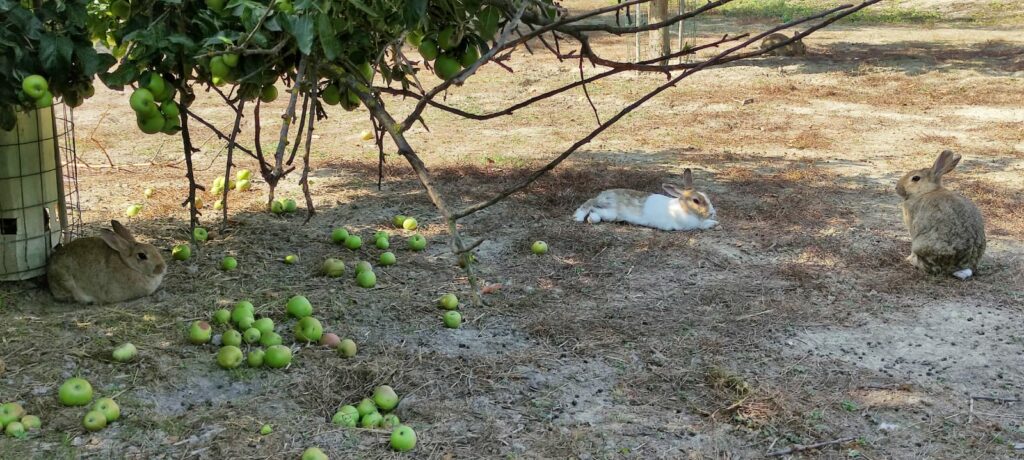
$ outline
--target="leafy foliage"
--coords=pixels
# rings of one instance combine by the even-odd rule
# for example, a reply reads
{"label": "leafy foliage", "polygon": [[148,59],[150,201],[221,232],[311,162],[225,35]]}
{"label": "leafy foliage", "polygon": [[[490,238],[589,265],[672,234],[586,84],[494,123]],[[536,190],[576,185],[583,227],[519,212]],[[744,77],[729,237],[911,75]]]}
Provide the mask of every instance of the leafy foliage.
{"label": "leafy foliage", "polygon": [[33,74],[42,75],[47,81],[53,95],[62,98],[69,105],[74,107],[93,94],[92,82],[95,75],[108,69],[116,62],[110,54],[98,53],[93,45],[87,0],[46,1],[36,8],[28,2],[0,0],[0,129],[11,130],[15,122],[15,111],[19,108],[32,108],[32,102],[21,89],[22,80]]}

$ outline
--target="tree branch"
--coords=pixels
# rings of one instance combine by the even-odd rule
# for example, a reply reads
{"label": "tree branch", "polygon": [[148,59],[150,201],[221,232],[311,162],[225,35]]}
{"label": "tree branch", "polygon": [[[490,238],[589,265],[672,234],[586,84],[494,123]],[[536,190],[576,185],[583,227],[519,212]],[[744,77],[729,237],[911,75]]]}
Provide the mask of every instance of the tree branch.
{"label": "tree branch", "polygon": [[222,216],[221,231],[226,230],[228,221],[228,193],[230,189],[229,183],[232,164],[232,157],[237,136],[240,130],[240,126],[243,115],[245,101],[241,100],[236,110],[236,115],[234,125],[231,132],[227,152],[226,164],[224,176],[224,184],[221,201],[222,203]]}

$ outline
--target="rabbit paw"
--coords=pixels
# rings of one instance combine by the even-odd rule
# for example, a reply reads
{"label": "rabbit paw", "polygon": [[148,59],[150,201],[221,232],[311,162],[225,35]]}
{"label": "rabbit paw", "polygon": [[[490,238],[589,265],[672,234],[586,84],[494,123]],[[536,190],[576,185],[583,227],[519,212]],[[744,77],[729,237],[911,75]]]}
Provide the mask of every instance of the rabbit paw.
{"label": "rabbit paw", "polygon": [[707,220],[703,222],[702,223],[700,228],[705,230],[710,229],[718,225],[718,222],[715,220]]}
{"label": "rabbit paw", "polygon": [[965,280],[969,278],[973,275],[973,271],[969,268],[952,273],[954,274],[952,275],[961,280]]}

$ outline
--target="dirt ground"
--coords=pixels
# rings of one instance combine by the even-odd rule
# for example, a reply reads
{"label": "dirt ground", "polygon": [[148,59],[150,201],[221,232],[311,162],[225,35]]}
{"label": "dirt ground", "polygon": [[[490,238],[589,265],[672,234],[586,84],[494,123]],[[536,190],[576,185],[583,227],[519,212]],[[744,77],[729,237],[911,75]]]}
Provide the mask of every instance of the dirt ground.
{"label": "dirt ground", "polygon": [[[319,445],[334,458],[754,458],[798,444],[854,439],[796,455],[807,458],[1024,458],[1024,168],[1024,35],[1015,24],[940,23],[917,26],[842,24],[810,36],[806,58],[762,58],[701,72],[632,113],[530,189],[463,221],[462,232],[486,240],[477,250],[483,279],[503,286],[480,307],[463,304],[464,327],[445,330],[433,300],[448,291],[469,299],[468,285],[446,245],[446,230],[404,161],[389,152],[382,191],[376,188],[376,148],[358,134],[370,127],[365,113],[334,110],[315,132],[313,191],[317,213],[305,226],[301,214],[281,218],[261,211],[268,188],[260,179],[250,193],[231,193],[231,224],[222,232],[209,195],[203,219],[212,236],[188,262],[172,262],[162,289],[151,297],[119,305],[86,307],[58,304],[32,283],[5,283],[0,291],[0,401],[19,401],[43,420],[44,431],[23,441],[0,438],[0,458],[297,458],[306,446]],[[139,238],[166,250],[187,240],[184,169],[175,137],[141,135],[132,124],[125,94],[102,90],[75,114],[83,215],[89,235],[137,201],[146,207],[129,225]],[[577,90],[491,122],[474,122],[431,110],[410,137],[450,199],[468,205],[510,185],[597,126],[582,93]],[[910,248],[893,185],[906,170],[925,166],[947,147],[965,157],[946,184],[977,202],[987,220],[988,249],[977,276],[966,282],[916,273],[903,260]],[[221,370],[214,362],[215,347],[186,344],[185,325],[239,299],[252,300],[259,314],[283,321],[285,299],[296,293],[308,296],[327,329],[358,342],[359,354],[349,361],[320,346],[295,346],[295,360],[288,370]],[[679,183],[687,166],[718,209],[720,227],[707,232],[671,233],[617,224],[584,225],[570,221],[574,208],[604,188],[629,187],[658,193],[662,182]],[[530,57],[524,50],[511,61],[515,74],[493,66],[447,97],[447,103],[471,111],[492,111],[579,77],[577,63]],[[403,399],[396,413],[419,433],[414,453],[397,455],[386,447],[388,432],[334,428],[328,420],[340,404],[358,402],[380,384],[391,384]],[[390,231],[398,265],[378,268],[378,287],[361,290],[349,276],[333,280],[316,275],[324,257],[377,260],[379,249],[352,251],[329,243],[330,229],[342,225],[369,239],[379,228]],[[90,380],[99,395],[116,395],[124,417],[98,434],[81,429],[82,408],[60,408],[54,396],[61,381],[77,374]],[[603,121],[664,79],[631,74],[609,78],[588,87]],[[204,184],[223,172],[225,150],[209,132],[198,129],[197,168]],[[416,215],[430,244],[423,254],[405,250],[406,232],[389,227],[391,215]],[[701,39],[767,27],[765,22],[719,18],[697,26]],[[196,112],[229,130],[230,114],[204,95]],[[141,359],[128,365],[111,361],[110,349],[127,340],[139,346]],[[597,48],[612,58],[626,56],[625,39],[603,39]],[[300,197],[296,174],[280,187],[279,196]],[[240,260],[237,272],[218,271],[219,260],[230,253]],[[551,254],[534,257],[528,249],[534,239],[549,242]],[[404,114],[413,103],[394,100],[390,108]],[[293,267],[279,262],[289,252],[301,258]],[[278,100],[263,113],[278,115],[285,105]],[[245,120],[246,144],[253,145],[251,120]],[[275,427],[271,435],[257,434],[265,422]],[[291,322],[277,321],[287,337]],[[243,155],[237,166],[255,168]]]}

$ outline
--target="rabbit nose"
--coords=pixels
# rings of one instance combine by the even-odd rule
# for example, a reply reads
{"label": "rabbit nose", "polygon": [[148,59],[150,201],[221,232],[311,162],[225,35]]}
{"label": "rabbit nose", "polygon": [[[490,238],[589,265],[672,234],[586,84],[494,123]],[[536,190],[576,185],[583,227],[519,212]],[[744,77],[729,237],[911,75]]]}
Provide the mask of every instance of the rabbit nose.
{"label": "rabbit nose", "polygon": [[156,266],[154,270],[154,274],[159,275],[163,274],[166,268],[166,264],[160,264]]}

